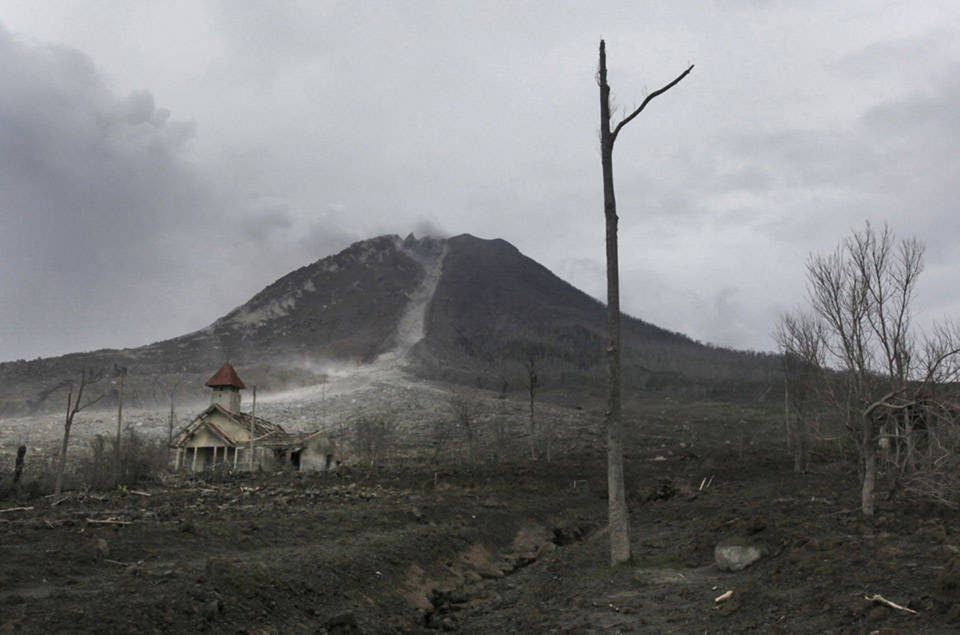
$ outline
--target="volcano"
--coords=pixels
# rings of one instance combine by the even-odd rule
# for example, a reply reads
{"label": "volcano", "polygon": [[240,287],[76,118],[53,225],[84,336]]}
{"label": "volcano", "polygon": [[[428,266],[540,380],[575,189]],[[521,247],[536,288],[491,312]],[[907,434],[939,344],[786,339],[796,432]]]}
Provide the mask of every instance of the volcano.
{"label": "volcano", "polygon": [[[466,234],[444,239],[389,235],[365,240],[281,277],[240,306],[199,331],[136,348],[77,353],[54,358],[0,364],[0,409],[8,413],[41,408],[54,389],[86,368],[128,367],[132,381],[205,373],[229,359],[235,365],[264,369],[265,382],[304,384],[317,380],[323,371],[307,371],[331,363],[350,363],[358,366],[391,364],[416,377],[495,388],[510,368],[534,360],[541,376],[555,386],[599,384],[603,379],[606,306],[567,283],[502,239],[485,240]],[[623,316],[623,378],[639,390],[747,389],[768,379],[776,367],[775,357],[708,346],[638,319]]]}

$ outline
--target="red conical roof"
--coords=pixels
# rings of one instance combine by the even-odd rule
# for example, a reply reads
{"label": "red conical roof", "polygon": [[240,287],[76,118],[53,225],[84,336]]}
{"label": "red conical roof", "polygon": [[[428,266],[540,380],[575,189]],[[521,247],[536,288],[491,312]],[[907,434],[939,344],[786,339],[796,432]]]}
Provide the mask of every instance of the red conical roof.
{"label": "red conical roof", "polygon": [[240,389],[245,389],[246,387],[233,367],[227,362],[204,384],[209,387],[234,387]]}

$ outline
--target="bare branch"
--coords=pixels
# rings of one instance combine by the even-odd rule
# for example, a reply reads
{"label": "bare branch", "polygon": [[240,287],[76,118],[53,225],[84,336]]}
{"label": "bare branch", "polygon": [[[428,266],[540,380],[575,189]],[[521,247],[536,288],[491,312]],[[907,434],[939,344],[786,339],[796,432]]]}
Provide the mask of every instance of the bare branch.
{"label": "bare branch", "polygon": [[901,404],[895,404],[887,401],[904,391],[900,390],[889,392],[878,400],[867,407],[863,412],[863,417],[869,417],[872,415],[873,411],[879,408],[884,408],[890,410],[901,410],[912,407],[916,405],[916,401],[911,401]]}
{"label": "bare branch", "polygon": [[77,407],[74,412],[78,412],[89,407],[93,405],[102,399],[107,395],[102,394],[97,397],[89,400],[82,405]]}
{"label": "bare branch", "polygon": [[611,142],[614,142],[620,130],[644,110],[648,103],[658,96],[666,92],[686,77],[692,70],[695,66],[691,64],[688,68],[670,83],[648,95],[637,109],[616,125],[611,135]]}

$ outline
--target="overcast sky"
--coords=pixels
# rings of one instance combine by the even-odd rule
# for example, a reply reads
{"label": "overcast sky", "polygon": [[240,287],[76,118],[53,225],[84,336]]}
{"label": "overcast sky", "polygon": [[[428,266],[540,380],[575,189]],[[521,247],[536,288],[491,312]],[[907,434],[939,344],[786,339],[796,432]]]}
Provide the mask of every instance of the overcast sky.
{"label": "overcast sky", "polygon": [[927,243],[927,260],[916,303],[924,320],[960,315],[960,213],[960,2],[940,2],[466,2],[8,1],[0,0],[0,360],[143,344],[202,328],[286,272],[379,233],[500,236],[592,296],[604,294],[603,216],[598,139],[597,44],[606,37],[610,84],[622,113],[693,63],[697,67],[680,85],[657,99],[619,135],[614,157],[621,235],[623,308],[628,313],[700,340],[740,348],[772,350],[771,330],[778,314],[803,300],[803,266],[810,253],[826,251],[867,219]]}

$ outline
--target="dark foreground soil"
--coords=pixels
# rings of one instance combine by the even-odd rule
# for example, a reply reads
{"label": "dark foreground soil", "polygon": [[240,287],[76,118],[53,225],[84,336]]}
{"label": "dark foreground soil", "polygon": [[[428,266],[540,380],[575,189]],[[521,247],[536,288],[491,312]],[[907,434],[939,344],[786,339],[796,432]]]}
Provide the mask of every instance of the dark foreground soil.
{"label": "dark foreground soil", "polygon": [[[821,458],[807,475],[796,475],[782,450],[772,445],[745,446],[691,434],[696,440],[637,438],[627,460],[634,561],[612,569],[607,564],[605,466],[597,451],[545,464],[491,463],[478,467],[440,468],[415,462],[372,469],[349,468],[323,475],[288,474],[181,480],[135,492],[4,501],[0,505],[0,632],[91,632],[360,633],[453,631],[469,633],[559,632],[718,633],[756,632],[943,633],[960,631],[960,520],[955,512],[919,503],[883,500],[874,519],[866,522],[856,510],[856,477],[847,463]],[[744,571],[725,573],[714,566],[714,545],[728,536],[755,540],[768,555]],[[865,599],[877,594],[916,613]],[[714,600],[732,590],[728,601]]]}

